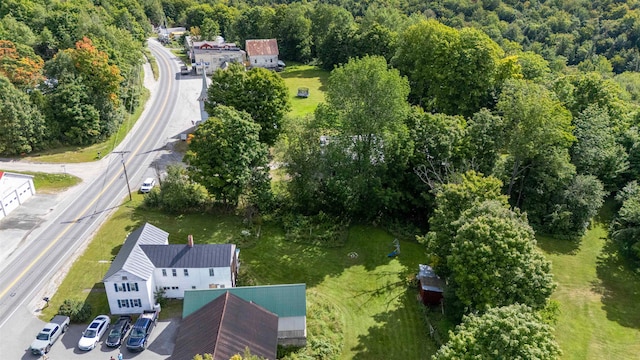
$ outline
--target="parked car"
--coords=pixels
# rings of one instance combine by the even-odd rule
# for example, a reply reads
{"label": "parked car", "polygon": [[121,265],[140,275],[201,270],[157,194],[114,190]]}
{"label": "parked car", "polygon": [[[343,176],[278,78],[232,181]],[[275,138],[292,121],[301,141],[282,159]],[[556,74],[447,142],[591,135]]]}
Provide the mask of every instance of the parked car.
{"label": "parked car", "polygon": [[127,315],[119,317],[112,327],[107,337],[106,345],[110,347],[116,347],[120,346],[127,333],[131,327],[132,317]]}
{"label": "parked car", "polygon": [[140,188],[140,192],[143,193],[149,193],[151,190],[155,185],[155,179],[153,178],[149,178],[145,179]]}
{"label": "parked car", "polygon": [[68,316],[56,315],[50,322],[46,324],[42,330],[38,334],[30,347],[30,351],[35,355],[42,355],[48,353],[55,341],[59,338],[61,334],[66,332],[70,323],[70,319]]}
{"label": "parked car", "polygon": [[147,346],[148,340],[157,320],[158,315],[158,311],[154,310],[145,310],[136,321],[132,329],[126,344],[127,349],[131,351],[143,351]]}
{"label": "parked car", "polygon": [[106,315],[99,315],[94,319],[83,333],[78,343],[78,348],[81,350],[88,351],[94,349],[108,328],[110,323],[110,318]]}

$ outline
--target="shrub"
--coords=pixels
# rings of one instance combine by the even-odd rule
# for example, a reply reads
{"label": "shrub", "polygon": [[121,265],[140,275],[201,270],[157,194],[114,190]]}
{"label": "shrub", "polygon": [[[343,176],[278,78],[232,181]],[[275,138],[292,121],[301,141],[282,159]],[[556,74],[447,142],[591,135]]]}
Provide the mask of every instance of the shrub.
{"label": "shrub", "polygon": [[81,323],[85,322],[90,319],[92,310],[90,304],[79,300],[71,299],[66,299],[60,307],[59,310],[59,314],[64,315],[69,317],[71,322],[76,323]]}

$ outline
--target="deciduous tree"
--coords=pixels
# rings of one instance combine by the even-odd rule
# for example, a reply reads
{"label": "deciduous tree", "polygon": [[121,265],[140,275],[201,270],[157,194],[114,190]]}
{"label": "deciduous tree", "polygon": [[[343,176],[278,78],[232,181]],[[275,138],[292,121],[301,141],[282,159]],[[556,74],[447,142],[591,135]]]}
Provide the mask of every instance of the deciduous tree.
{"label": "deciduous tree", "polygon": [[46,127],[44,118],[37,108],[31,102],[26,94],[17,88],[5,77],[0,74],[0,154],[14,155],[24,153],[28,153],[41,146],[45,136]]}

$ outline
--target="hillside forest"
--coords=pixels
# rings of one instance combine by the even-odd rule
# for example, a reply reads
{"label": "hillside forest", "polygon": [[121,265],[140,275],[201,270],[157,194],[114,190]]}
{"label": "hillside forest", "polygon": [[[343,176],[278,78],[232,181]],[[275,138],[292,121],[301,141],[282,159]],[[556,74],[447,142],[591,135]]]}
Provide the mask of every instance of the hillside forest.
{"label": "hillside forest", "polygon": [[[281,58],[287,62],[315,65],[330,72],[323,103],[310,116],[287,116],[290,105],[282,77],[263,69],[246,70],[238,65],[213,75],[206,109],[212,117],[193,134],[185,159],[188,168],[171,168],[161,189],[148,195],[146,204],[172,212],[241,209],[250,220],[275,218],[292,234],[303,224],[331,224],[336,233],[353,222],[375,224],[422,241],[437,273],[448,280],[446,298],[450,315],[460,326],[435,357],[452,360],[472,348],[490,354],[498,345],[506,358],[554,358],[561,352],[550,335],[549,298],[555,288],[549,263],[536,248],[535,235],[548,235],[559,241],[578,241],[606,201],[615,203],[616,212],[608,234],[620,253],[636,264],[640,259],[640,112],[640,3],[636,1],[519,1],[511,0],[363,1],[341,0],[302,2],[275,1],[115,0],[3,0],[0,4],[0,154],[13,156],[70,145],[91,145],[108,139],[140,102],[141,66],[146,60],[145,43],[157,27],[185,26],[192,35],[207,40],[219,35],[242,46],[247,39],[277,38]],[[514,340],[501,344],[490,341],[492,324],[504,324],[505,334],[533,334],[513,349]],[[269,170],[274,160],[281,164],[282,180],[276,182]]]}

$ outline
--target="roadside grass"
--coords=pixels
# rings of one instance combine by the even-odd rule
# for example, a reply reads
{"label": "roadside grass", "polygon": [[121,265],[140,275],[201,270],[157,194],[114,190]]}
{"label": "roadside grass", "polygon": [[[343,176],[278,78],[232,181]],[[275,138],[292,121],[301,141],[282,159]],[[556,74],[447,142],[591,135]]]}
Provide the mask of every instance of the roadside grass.
{"label": "roadside grass", "polygon": [[12,172],[34,176],[33,181],[37,192],[42,193],[48,193],[48,194],[61,192],[81,182],[81,179],[73,175],[67,174],[55,173],[30,172],[20,171],[4,170],[0,169],[0,171]]}
{"label": "roadside grass", "polygon": [[85,147],[77,146],[67,146],[40,152],[36,152],[24,157],[27,161],[51,163],[78,163],[94,161],[99,159],[98,154],[103,157],[112,151],[125,137],[139,118],[150,96],[149,90],[143,87],[139,105],[135,110],[133,114],[128,114],[116,133],[111,136],[104,142]]}
{"label": "roadside grass", "polygon": [[170,48],[171,53],[178,57],[185,65],[190,65],[191,63],[188,55],[184,48]]}
{"label": "roadside grass", "polygon": [[[113,216],[103,225],[85,251],[72,266],[55,295],[51,297],[50,306],[42,311],[42,318],[49,318],[54,315],[62,302],[68,298],[86,301],[92,305],[93,315],[110,312],[101,280],[120,248],[127,234],[145,222],[151,223],[170,233],[170,243],[186,243],[187,235],[192,234],[196,243],[238,243],[241,250],[242,283],[259,285],[285,283],[307,283],[309,308],[308,329],[328,328],[341,330],[341,334],[309,334],[310,337],[322,336],[325,341],[335,342],[341,359],[424,359],[437,350],[428,335],[417,296],[417,289],[410,285],[418,265],[424,258],[424,248],[415,241],[401,241],[401,255],[395,258],[386,257],[393,249],[392,236],[380,229],[366,226],[352,226],[347,242],[344,247],[330,248],[286,242],[283,231],[278,226],[267,224],[259,228],[259,239],[255,235],[258,229],[246,227],[240,217],[224,214],[195,214],[174,216],[141,208],[142,195],[135,194],[133,201],[123,203]],[[249,237],[243,236],[241,230],[252,230]]]}
{"label": "roadside grass", "polygon": [[541,237],[538,240],[539,245],[553,265],[552,271],[559,286],[551,298],[559,301],[561,313],[555,328],[555,336],[563,352],[562,359],[582,360],[589,359],[628,359],[637,358],[640,351],[640,303],[638,299],[640,295],[640,276],[629,265],[626,260],[617,255],[615,248],[608,239],[606,229],[602,224],[597,224],[585,234],[580,243]]}
{"label": "roadside grass", "polygon": [[[280,73],[286,84],[289,89],[289,93],[292,105],[292,109],[289,115],[294,117],[312,114],[315,110],[318,104],[324,101],[324,92],[326,88],[329,72],[313,66],[305,65],[288,65],[284,71]],[[305,87],[309,89],[309,98],[300,98],[296,96],[299,87]]]}

